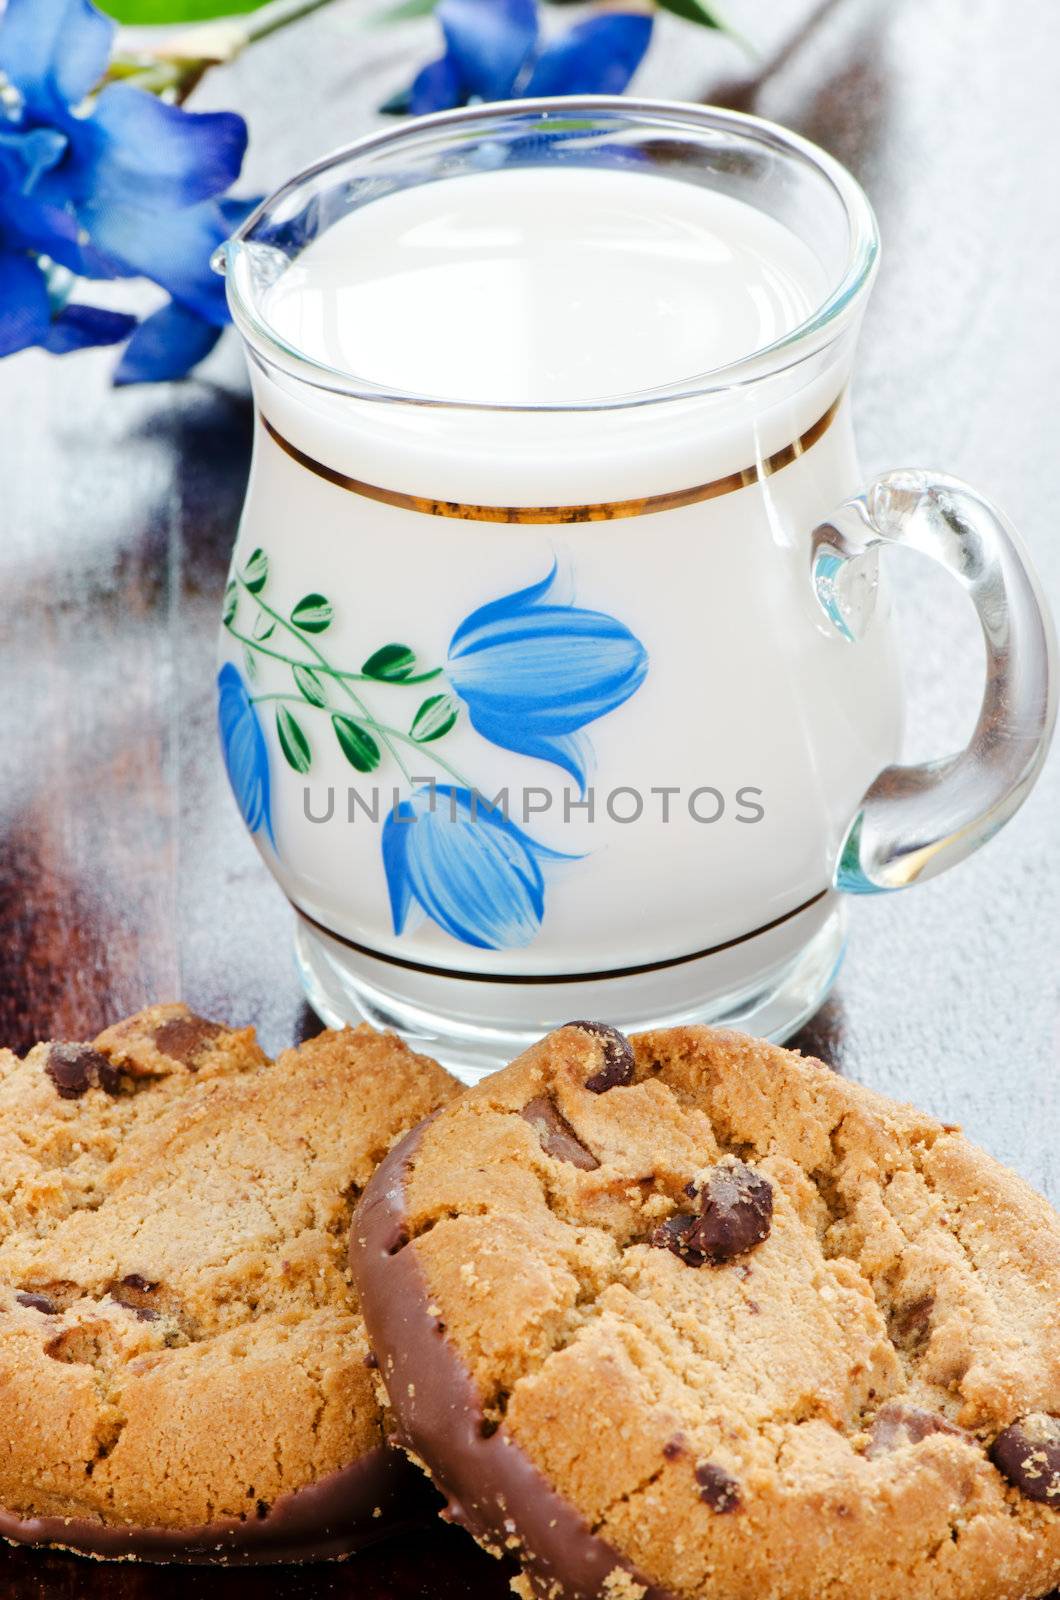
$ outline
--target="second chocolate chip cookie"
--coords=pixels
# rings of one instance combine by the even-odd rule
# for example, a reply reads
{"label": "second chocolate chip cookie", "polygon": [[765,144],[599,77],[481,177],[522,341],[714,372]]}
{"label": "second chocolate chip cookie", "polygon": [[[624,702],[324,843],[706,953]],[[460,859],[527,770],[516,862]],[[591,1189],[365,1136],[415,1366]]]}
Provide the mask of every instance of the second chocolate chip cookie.
{"label": "second chocolate chip cookie", "polygon": [[1010,1600],[1044,1593],[1060,1580],[1060,1219],[1040,1197],[951,1129],[838,1078],[818,1064],[738,1035],[691,1028],[627,1040],[596,1023],[565,1027],[448,1107],[394,1150],[370,1185],[352,1224],[351,1264],[402,1440],[450,1500],[450,1514],[490,1548],[519,1555],[523,1596],[589,1600]]}

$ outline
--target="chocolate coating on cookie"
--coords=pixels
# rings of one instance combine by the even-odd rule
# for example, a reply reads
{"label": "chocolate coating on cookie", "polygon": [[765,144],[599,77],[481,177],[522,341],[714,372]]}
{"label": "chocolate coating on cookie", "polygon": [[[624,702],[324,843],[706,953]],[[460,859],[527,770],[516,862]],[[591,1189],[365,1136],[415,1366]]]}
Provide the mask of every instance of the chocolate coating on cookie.
{"label": "chocolate coating on cookie", "polygon": [[104,1559],[207,1565],[245,1565],[326,1560],[348,1555],[430,1515],[432,1498],[423,1478],[399,1453],[382,1447],[305,1487],[282,1496],[258,1514],[242,1520],[231,1518],[188,1528],[138,1527],[70,1517],[21,1517],[0,1508],[0,1537],[17,1543],[60,1547]]}
{"label": "chocolate coating on cookie", "polygon": [[649,1582],[613,1547],[594,1533],[576,1508],[556,1492],[504,1428],[489,1425],[467,1366],[447,1335],[439,1337],[426,1280],[412,1247],[392,1254],[389,1246],[396,1233],[410,1234],[404,1185],[427,1122],[401,1140],[384,1160],[366,1190],[351,1228],[350,1261],[372,1347],[387,1352],[387,1382],[397,1419],[397,1442],[431,1464],[433,1480],[449,1502],[445,1515],[496,1553],[516,1543],[533,1591],[544,1599],[562,1593],[564,1600],[595,1600],[602,1594],[635,1594],[639,1600],[677,1600],[670,1591]]}
{"label": "chocolate coating on cookie", "polygon": [[601,1094],[615,1087],[624,1086],[633,1082],[635,1071],[635,1058],[629,1039],[619,1030],[611,1025],[600,1022],[579,1020],[564,1024],[589,1034],[600,1041],[603,1046],[603,1066],[586,1081],[585,1087],[593,1093]]}
{"label": "chocolate coating on cookie", "polygon": [[1040,1412],[1028,1415],[1010,1425],[995,1440],[990,1451],[991,1459],[1005,1478],[1027,1498],[1060,1511],[1060,1416]]}
{"label": "chocolate coating on cookie", "polygon": [[54,1085],[60,1097],[66,1099],[80,1099],[91,1087],[99,1087],[111,1095],[118,1095],[121,1087],[121,1074],[105,1055],[86,1044],[76,1043],[56,1043],[50,1047],[44,1070]]}

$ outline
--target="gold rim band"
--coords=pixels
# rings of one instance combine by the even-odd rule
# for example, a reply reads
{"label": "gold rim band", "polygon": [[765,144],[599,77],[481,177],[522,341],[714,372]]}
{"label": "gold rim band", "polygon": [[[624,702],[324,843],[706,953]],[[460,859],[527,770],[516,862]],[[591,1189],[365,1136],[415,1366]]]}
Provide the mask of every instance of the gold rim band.
{"label": "gold rim band", "polygon": [[611,520],[657,513],[704,501],[746,488],[791,464],[822,437],[836,417],[843,397],[842,392],[815,423],[796,439],[760,462],[704,484],[645,497],[604,503],[537,507],[480,505],[421,497],[387,489],[340,473],[303,452],[280,433],[266,417],[262,416],[263,426],[276,445],[302,467],[341,489],[385,504],[433,516],[502,524],[570,524]]}

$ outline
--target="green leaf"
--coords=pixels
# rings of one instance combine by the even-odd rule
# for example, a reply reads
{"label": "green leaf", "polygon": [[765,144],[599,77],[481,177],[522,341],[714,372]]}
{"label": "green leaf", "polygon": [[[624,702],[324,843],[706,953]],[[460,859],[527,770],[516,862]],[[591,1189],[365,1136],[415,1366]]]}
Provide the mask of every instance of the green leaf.
{"label": "green leaf", "polygon": [[347,759],[358,771],[367,773],[375,769],[381,760],[379,747],[372,735],[350,718],[336,713],[331,719],[340,746]]}
{"label": "green leaf", "polygon": [[230,627],[235,619],[238,603],[238,586],[235,580],[230,580],[226,587],[224,594],[223,613],[223,623],[224,627]]}
{"label": "green leaf", "polygon": [[726,31],[727,26],[715,9],[704,0],[659,0],[660,5],[679,17],[713,30]]}
{"label": "green leaf", "polygon": [[280,706],[276,713],[276,724],[278,737],[285,757],[292,768],[302,774],[308,773],[311,763],[311,751],[308,739],[295,717],[285,706]]}
{"label": "green leaf", "polygon": [[267,554],[261,549],[257,548],[252,553],[242,573],[244,583],[251,593],[258,594],[264,589],[267,580],[269,564]]}
{"label": "green leaf", "polygon": [[297,664],[291,668],[295,683],[303,697],[311,704],[317,707],[324,707],[327,703],[326,693],[317,675],[309,666]]}
{"label": "green leaf", "polygon": [[253,637],[257,640],[263,642],[270,638],[276,627],[275,619],[270,617],[264,611],[259,611],[252,628]]}
{"label": "green leaf", "polygon": [[98,7],[125,25],[152,25],[193,23],[257,9],[266,0],[97,0]]}
{"label": "green leaf", "polygon": [[312,593],[306,595],[295,605],[290,614],[290,621],[302,631],[313,634],[322,633],[329,627],[333,616],[333,609],[330,601],[320,594]]}
{"label": "green leaf", "polygon": [[439,739],[449,732],[456,722],[460,706],[449,693],[440,693],[424,700],[417,711],[411,725],[410,734],[418,742],[423,743]]}
{"label": "green leaf", "polygon": [[390,643],[377,650],[364,663],[361,670],[365,676],[387,682],[400,682],[412,674],[416,661],[415,653],[406,645],[398,643]]}
{"label": "green leaf", "polygon": [[248,646],[244,645],[243,650],[243,658],[246,672],[248,677],[252,680],[256,679],[258,674],[258,664],[253,652]]}

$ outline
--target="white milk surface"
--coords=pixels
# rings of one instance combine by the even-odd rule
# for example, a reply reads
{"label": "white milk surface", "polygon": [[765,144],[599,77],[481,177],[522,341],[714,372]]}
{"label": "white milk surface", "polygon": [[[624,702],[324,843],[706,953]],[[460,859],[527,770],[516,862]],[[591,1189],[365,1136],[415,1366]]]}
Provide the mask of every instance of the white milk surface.
{"label": "white milk surface", "polygon": [[309,246],[266,294],[263,317],[282,339],[303,354],[363,380],[421,394],[490,402],[562,402],[620,395],[689,378],[759,350],[802,324],[827,294],[826,274],[814,253],[783,224],[745,202],[674,178],[638,171],[552,166],[470,174],[394,193],[353,210]]}

